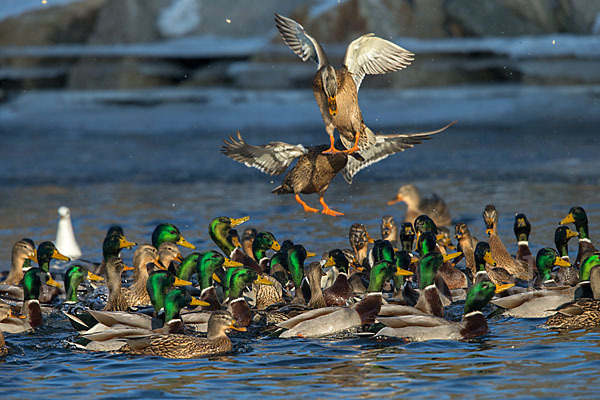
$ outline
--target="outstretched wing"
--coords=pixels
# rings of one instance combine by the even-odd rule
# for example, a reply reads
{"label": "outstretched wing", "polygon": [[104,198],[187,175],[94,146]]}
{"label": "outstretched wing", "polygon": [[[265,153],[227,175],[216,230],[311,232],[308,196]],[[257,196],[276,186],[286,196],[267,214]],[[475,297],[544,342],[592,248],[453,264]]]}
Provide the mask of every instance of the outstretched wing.
{"label": "outstretched wing", "polygon": [[351,42],[347,48],[344,60],[344,64],[352,74],[357,90],[358,91],[365,74],[383,74],[399,70],[407,67],[414,58],[414,54],[390,41],[377,37],[372,33],[362,36]]}
{"label": "outstretched wing", "polygon": [[295,159],[307,153],[307,149],[301,145],[293,145],[282,142],[271,142],[265,145],[259,146],[250,145],[243,141],[241,132],[237,131],[237,140],[231,136],[224,140],[224,144],[221,148],[221,152],[232,159],[244,164],[249,167],[254,167],[269,175],[277,175],[283,173],[291,163]]}
{"label": "outstretched wing", "polygon": [[351,184],[353,176],[361,170],[391,155],[409,148],[415,147],[414,145],[422,143],[422,141],[430,139],[432,135],[439,133],[453,125],[458,121],[454,121],[440,129],[428,132],[402,134],[380,135],[376,135],[377,140],[376,144],[360,150],[360,154],[365,159],[362,162],[350,157],[345,167],[342,171],[345,180]]}
{"label": "outstretched wing", "polygon": [[303,26],[292,19],[283,16],[276,13],[275,16],[275,20],[276,26],[280,33],[284,42],[292,50],[304,61],[310,60],[318,64],[319,70],[323,65],[328,64],[328,59],[321,46],[313,37],[306,33]]}

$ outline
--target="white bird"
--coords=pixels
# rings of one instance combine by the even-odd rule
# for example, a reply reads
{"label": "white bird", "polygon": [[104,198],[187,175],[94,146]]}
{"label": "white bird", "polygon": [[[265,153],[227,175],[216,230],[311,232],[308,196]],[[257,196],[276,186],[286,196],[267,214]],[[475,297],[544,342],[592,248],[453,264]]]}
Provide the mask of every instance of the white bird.
{"label": "white bird", "polygon": [[75,238],[70,215],[70,209],[64,205],[58,208],[59,219],[56,236],[55,245],[59,252],[67,256],[72,259],[78,259],[82,254],[79,246]]}

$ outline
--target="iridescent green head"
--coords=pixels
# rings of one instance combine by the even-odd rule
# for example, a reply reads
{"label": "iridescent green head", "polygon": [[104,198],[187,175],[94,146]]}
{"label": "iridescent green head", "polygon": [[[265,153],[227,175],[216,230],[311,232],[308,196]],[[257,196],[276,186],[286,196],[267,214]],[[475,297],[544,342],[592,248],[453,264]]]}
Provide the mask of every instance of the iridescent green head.
{"label": "iridescent green head", "polygon": [[579,271],[580,281],[586,281],[590,280],[590,276],[592,268],[600,265],[600,253],[594,253],[587,257],[581,264]]}
{"label": "iridescent green head", "polygon": [[230,283],[229,298],[232,300],[241,297],[244,289],[258,278],[257,272],[249,268],[242,267],[236,269],[230,279]]}
{"label": "iridescent green head", "polygon": [[[403,270],[410,270],[410,266],[411,264],[412,258],[409,252],[405,250],[400,250],[395,252],[395,257],[394,255],[395,262],[395,266]],[[400,275],[394,275],[394,284],[398,290],[404,283],[404,276]]]}
{"label": "iridescent green head", "polygon": [[165,297],[167,292],[173,284],[175,280],[173,275],[169,272],[165,270],[157,270],[150,273],[146,283],[146,288],[155,311],[158,312],[165,307]]}
{"label": "iridescent green head", "polygon": [[402,249],[406,251],[411,252],[413,248],[413,245],[415,237],[415,231],[411,222],[406,222],[402,223],[399,234],[400,241],[402,245]]}
{"label": "iridescent green head", "polygon": [[528,241],[531,230],[531,225],[528,220],[525,214],[516,214],[513,228],[515,236],[518,241]]}
{"label": "iridescent green head", "polygon": [[381,292],[386,281],[390,279],[394,276],[396,269],[395,265],[391,262],[386,260],[382,260],[375,264],[371,268],[369,285],[366,292]]}
{"label": "iridescent green head", "polygon": [[496,290],[496,286],[490,281],[486,280],[472,286],[470,290],[468,291],[464,307],[464,313],[465,315],[471,312],[476,311],[481,311],[486,304],[492,299],[494,295]]}
{"label": "iridescent green head", "polygon": [[169,290],[165,297],[165,302],[164,306],[165,312],[165,324],[174,319],[181,319],[180,312],[183,308],[191,304],[193,299],[189,292],[182,288],[174,288]]}
{"label": "iridescent green head", "polygon": [[55,259],[63,261],[70,261],[70,258],[65,256],[58,251],[53,243],[48,241],[44,241],[38,245],[37,254],[38,265],[43,271],[48,272],[51,259]]}
{"label": "iridescent green head", "polygon": [[103,280],[104,279],[90,272],[81,266],[79,265],[72,265],[66,272],[65,276],[64,281],[66,296],[66,301],[73,302],[78,302],[77,293],[77,287],[86,279],[97,281]]}
{"label": "iridescent green head", "polygon": [[106,237],[114,235],[121,236],[125,236],[124,231],[122,227],[118,225],[111,225],[108,229],[105,236]]}
{"label": "iridescent green head", "polygon": [[227,268],[223,274],[221,280],[221,284],[223,287],[223,292],[224,298],[231,298],[230,296],[230,292],[232,280],[232,277],[236,272],[238,268]]}
{"label": "iridescent green head", "polygon": [[540,276],[543,281],[551,280],[552,278],[551,272],[554,266],[561,266],[570,267],[571,265],[570,263],[562,259],[558,254],[553,248],[546,247],[539,250],[536,256],[536,264],[538,272]]}
{"label": "iridescent green head", "polygon": [[328,258],[324,266],[327,267],[332,266],[336,266],[340,272],[347,273],[349,272],[349,262],[347,258],[344,254],[342,250],[338,249],[333,249],[328,252]]}
{"label": "iridescent green head", "polygon": [[179,279],[190,280],[192,275],[196,272],[196,267],[201,253],[193,252],[184,258],[181,262],[177,270],[176,275]]}
{"label": "iridescent green head", "polygon": [[23,301],[34,300],[39,300],[39,297],[41,290],[43,284],[60,288],[61,285],[54,280],[49,273],[39,268],[31,268],[24,274],[23,281],[23,290],[24,296]]}
{"label": "iridescent green head", "polygon": [[423,289],[430,285],[434,284],[435,276],[443,263],[443,254],[436,252],[431,252],[421,258],[419,266],[419,278],[420,280],[419,285],[420,289]]}
{"label": "iridescent green head", "polygon": [[434,236],[438,233],[437,227],[433,220],[427,215],[424,214],[417,217],[414,222],[414,227],[415,231],[421,234],[428,232],[433,232]]}
{"label": "iridescent green head", "polygon": [[280,251],[281,247],[277,241],[272,233],[268,232],[261,232],[256,235],[253,241],[252,246],[253,253],[256,260],[259,261],[266,256],[266,251],[269,250]]}
{"label": "iridescent green head", "polygon": [[137,245],[135,242],[130,242],[124,237],[126,236],[116,233],[106,236],[103,242],[103,256],[104,260],[108,260],[111,257],[118,257],[121,250],[125,248],[131,248]]}
{"label": "iridescent green head", "polygon": [[270,261],[270,266],[273,266],[279,263],[283,268],[288,269],[287,260],[287,253],[288,249],[294,245],[292,241],[288,240],[284,240],[281,245],[281,249],[273,255]]}
{"label": "iridescent green head", "polygon": [[561,256],[562,257],[568,257],[568,241],[572,238],[578,236],[578,234],[570,229],[565,225],[561,225],[556,228],[554,237],[554,241],[556,248]]}
{"label": "iridescent green head", "polygon": [[585,211],[582,207],[578,206],[573,206],[569,211],[568,215],[564,219],[560,221],[560,224],[574,223],[577,231],[579,235],[580,239],[588,239],[588,222],[587,215]]}
{"label": "iridescent green head", "polygon": [[249,217],[245,217],[237,219],[226,217],[217,217],[210,222],[208,228],[210,237],[227,256],[237,247],[232,243],[230,237],[228,240],[229,231],[233,228],[249,220]]}
{"label": "iridescent green head", "polygon": [[373,249],[372,250],[372,254],[374,259],[374,263],[385,260],[387,261],[394,262],[394,248],[392,244],[387,240],[375,240]]}
{"label": "iridescent green head", "polygon": [[196,270],[200,287],[200,289],[204,289],[212,285],[213,275],[217,269],[223,266],[225,262],[225,257],[220,253],[216,251],[210,250],[201,253],[197,262],[196,266]]}
{"label": "iridescent green head", "polygon": [[292,277],[292,280],[294,283],[297,290],[301,287],[301,283],[304,276],[304,263],[307,257],[307,252],[303,245],[293,245],[287,250],[288,258],[287,262],[289,271]]}
{"label": "iridescent green head", "polygon": [[165,242],[168,242],[183,246],[188,248],[195,249],[195,246],[187,241],[181,234],[178,228],[172,224],[168,223],[162,223],[157,225],[152,234],[152,243],[154,247],[158,249],[160,245]]}
{"label": "iridescent green head", "polygon": [[437,241],[436,237],[434,233],[430,231],[422,233],[419,237],[417,244],[417,250],[420,256],[422,257],[434,251],[435,251],[437,245]]}
{"label": "iridescent green head", "polygon": [[486,263],[492,266],[496,266],[496,262],[493,258],[491,254],[491,250],[488,242],[478,242],[475,249],[474,253],[474,257],[477,271],[486,271],[485,267]]}

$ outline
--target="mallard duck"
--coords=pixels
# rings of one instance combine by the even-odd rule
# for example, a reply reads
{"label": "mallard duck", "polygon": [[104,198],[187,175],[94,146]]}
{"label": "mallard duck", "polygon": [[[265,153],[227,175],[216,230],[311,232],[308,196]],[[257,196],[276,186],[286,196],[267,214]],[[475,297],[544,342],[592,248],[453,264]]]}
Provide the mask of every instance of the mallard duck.
{"label": "mallard duck", "polygon": [[558,285],[552,270],[556,266],[570,268],[572,264],[560,257],[556,250],[550,247],[546,247],[539,250],[535,258],[542,257],[542,261],[536,263],[539,281],[539,286],[545,287],[543,286],[554,287]]}
{"label": "mallard duck", "polygon": [[300,144],[294,145],[282,142],[271,142],[265,145],[256,146],[245,143],[239,131],[236,139],[231,136],[224,143],[221,150],[225,155],[249,167],[254,167],[269,175],[275,175],[282,174],[297,157],[297,164],[288,171],[283,180],[282,184],[271,191],[276,194],[294,194],[297,202],[301,204],[305,212],[318,212],[318,210],[309,206],[300,198],[300,194],[309,194],[318,193],[320,202],[323,207],[322,213],[333,216],[338,216],[344,214],[330,209],[323,197],[332,179],[341,171],[345,179],[351,184],[354,175],[364,168],[390,155],[413,147],[431,136],[448,128],[451,124],[439,130],[428,132],[407,134],[381,135],[377,135],[377,143],[358,154],[352,154],[349,159],[347,153],[322,154],[327,145],[305,147]]}
{"label": "mallard duck", "polygon": [[60,252],[72,259],[78,259],[82,256],[81,250],[75,238],[71,220],[70,209],[65,206],[58,207],[59,220],[57,230],[55,243]]}
{"label": "mallard duck", "polygon": [[[221,281],[215,273],[216,270],[223,267],[233,268],[242,266],[242,264],[224,257],[219,252],[212,250],[199,253],[195,268],[197,274],[199,287],[201,291],[200,300],[209,303],[201,309],[213,312],[221,308],[221,304],[218,298],[216,290],[212,280],[219,282]],[[179,277],[183,279],[190,279],[180,275]]]}
{"label": "mallard duck", "polygon": [[[0,307],[0,328],[2,325],[2,323],[10,318],[21,318],[25,316],[17,316],[13,315],[11,308],[7,305],[2,304]],[[6,345],[4,336],[2,330],[0,330],[0,357],[4,356],[8,353],[9,349]]]}
{"label": "mallard duck", "polygon": [[159,268],[163,268],[159,263],[159,254],[156,248],[149,244],[141,244],[135,251],[133,257],[133,263],[134,283],[128,288],[123,288],[122,291],[130,307],[146,305],[151,303],[150,298],[146,289],[146,284],[148,277],[148,264],[151,263]]}
{"label": "mallard duck", "polygon": [[[262,278],[271,281],[273,285],[255,285],[253,289],[256,301],[255,305],[258,310],[262,310],[273,304],[283,301],[283,285],[274,277],[269,275],[270,269],[270,260],[266,254],[267,250],[279,251],[281,247],[271,232],[260,232],[255,237],[252,244],[252,253],[254,258],[259,262]],[[307,252],[307,258],[316,254]]]}
{"label": "mallard duck", "polygon": [[238,256],[246,256],[241,247],[241,243],[238,242],[234,243],[233,240],[235,238],[228,236],[231,229],[249,220],[248,216],[237,219],[223,216],[212,219],[209,225],[208,230],[211,238],[216,245],[223,251],[226,256],[235,261]]}
{"label": "mallard duck", "polygon": [[562,329],[580,329],[594,327],[600,325],[600,267],[600,253],[593,253],[584,260],[580,269],[583,273],[582,278],[589,279],[591,288],[593,294],[593,298],[589,298],[579,299],[565,303],[556,309],[556,314],[550,316],[544,325],[549,328]]}
{"label": "mallard duck", "polygon": [[388,240],[394,247],[397,244],[399,236],[398,227],[392,215],[385,215],[382,217],[381,228],[381,236],[382,240]]}
{"label": "mallard duck", "polygon": [[[436,280],[437,279],[441,278],[444,284],[443,286],[439,280],[436,284],[442,293],[458,289],[463,289],[468,286],[468,282],[464,273],[456,268],[452,262],[450,261],[462,255],[461,251],[448,254],[443,254],[443,261],[441,265],[435,269]],[[430,231],[426,231],[419,236],[417,248],[421,258],[433,252],[441,253],[434,233]],[[420,281],[420,271],[419,269],[417,276]],[[445,301],[443,305],[447,305]],[[452,301],[451,297],[449,300]]]}
{"label": "mallard duck", "polygon": [[381,308],[383,286],[395,273],[412,274],[408,271],[400,270],[394,265],[388,261],[381,261],[373,266],[370,273],[370,281],[366,296],[359,302],[350,307],[329,307],[312,310],[304,313],[278,324],[279,328],[286,329],[281,333],[280,338],[303,337],[315,337],[329,335],[367,324],[372,324]]}
{"label": "mallard duck", "polygon": [[[570,264],[570,259],[568,253],[568,240],[579,235],[564,225],[561,225],[555,229],[554,241],[556,248],[562,259],[566,261]],[[576,285],[579,280],[579,269],[574,266],[569,267],[560,267],[556,275],[556,280],[559,285],[567,285],[571,286]]]}
{"label": "mallard duck", "polygon": [[183,261],[183,257],[178,247],[175,243],[169,242],[164,242],[160,244],[157,250],[158,253],[159,263],[158,267],[161,268],[168,269],[171,273],[176,274],[178,269],[173,262],[181,263]]}
{"label": "mallard duck", "polygon": [[[103,244],[102,248],[103,258],[102,262],[95,268],[94,273],[98,275],[105,275],[105,268],[108,258],[112,256],[121,257],[121,250],[126,249],[130,249],[137,245],[137,243],[128,241],[124,234],[122,227],[118,225],[113,225],[109,227],[103,240]],[[125,270],[130,270],[127,266]]]}
{"label": "mallard duck", "polygon": [[23,278],[24,274],[23,267],[27,265],[27,260],[33,261],[37,261],[36,256],[36,252],[34,244],[32,240],[27,238],[25,238],[16,242],[13,246],[11,256],[11,266],[10,271],[6,279],[2,282],[2,285],[19,285]]}
{"label": "mallard duck", "polygon": [[417,188],[413,184],[408,184],[400,187],[394,199],[387,202],[389,206],[401,201],[406,203],[407,209],[405,216],[404,221],[413,223],[417,217],[424,214],[432,218],[437,226],[445,226],[451,224],[451,219],[448,207],[442,199],[434,193],[431,198],[421,198],[420,194]]}
{"label": "mallard duck", "polygon": [[149,274],[146,284],[146,289],[150,298],[156,315],[165,307],[165,297],[172,286],[187,286],[192,284],[191,282],[178,278],[167,270],[159,269]]}
{"label": "mallard duck", "polygon": [[225,333],[232,328],[239,331],[245,331],[245,328],[235,326],[235,321],[229,312],[219,310],[212,313],[208,322],[207,338],[201,338],[180,334],[154,335],[136,339],[129,339],[127,342],[119,351],[125,353],[140,355],[151,355],[169,358],[184,359],[201,357],[226,353],[232,350],[232,343]]}
{"label": "mallard duck", "polygon": [[326,151],[333,153],[338,152],[334,146],[334,129],[338,130],[342,143],[349,153],[359,149],[363,149],[376,143],[375,135],[364,123],[357,99],[358,90],[365,74],[382,74],[402,69],[408,66],[413,59],[412,53],[393,43],[370,34],[363,35],[349,44],[341,69],[336,69],[330,65],[327,57],[320,44],[304,30],[303,26],[289,18],[275,14],[276,25],[284,41],[303,61],[310,60],[318,64],[318,69],[313,80],[313,91],[324,121],[331,145]]}
{"label": "mallard duck", "polygon": [[[370,255],[370,264],[373,265],[383,260],[391,262],[402,270],[406,270],[411,263],[411,257],[404,253],[396,252],[396,250],[390,242],[386,240],[376,240]],[[401,294],[401,289],[404,284],[405,275],[394,274],[393,279],[395,290],[395,294]],[[401,259],[397,259],[397,253],[400,258]],[[415,257],[414,262],[418,261]]]}
{"label": "mallard duck", "polygon": [[473,286],[467,294],[464,309],[464,315],[460,322],[452,322],[438,316],[425,315],[409,315],[392,318],[378,318],[378,322],[382,322],[387,326],[378,331],[376,336],[402,337],[414,341],[437,340],[459,340],[471,338],[486,334],[488,330],[487,320],[480,310],[491,300],[494,295],[504,289],[498,288],[490,281],[484,281]]}
{"label": "mallard duck", "polygon": [[568,215],[560,221],[560,224],[574,223],[576,230],[579,235],[579,245],[577,257],[574,266],[577,267],[591,254],[598,251],[592,243],[589,237],[588,226],[588,219],[585,210],[579,206],[574,206],[569,211]]}
{"label": "mallard duck", "polygon": [[490,247],[488,243],[484,241],[477,243],[474,253],[475,272],[473,280],[475,281],[480,272],[484,271],[490,281],[497,285],[501,285],[507,283],[514,283],[515,279],[512,275],[502,268],[496,267],[497,263],[492,256]]}
{"label": "mallard duck", "polygon": [[19,318],[11,318],[3,320],[0,324],[0,331],[12,333],[18,333],[37,328],[42,324],[42,315],[39,298],[42,294],[42,286],[47,285],[59,288],[62,286],[53,279],[49,273],[39,268],[31,268],[24,274],[23,283],[23,301],[20,313],[27,317],[23,319]]}
{"label": "mallard duck", "polygon": [[87,270],[82,266],[75,264],[70,266],[67,270],[65,274],[64,281],[64,285],[66,296],[66,302],[71,303],[76,303],[79,301],[77,295],[77,289],[80,284],[86,279],[93,281],[101,281],[105,279],[99,276],[98,276]]}
{"label": "mallard duck", "polygon": [[472,236],[468,227],[466,223],[462,222],[458,222],[455,227],[455,238],[457,239],[458,243],[459,250],[462,252],[465,259],[465,263],[468,271],[470,271],[472,277],[474,277],[478,270],[475,262],[474,255],[475,248],[478,242],[476,238]]}
{"label": "mallard duck", "polygon": [[368,243],[374,243],[374,239],[370,237],[364,225],[359,223],[355,223],[350,227],[349,234],[349,242],[351,247],[354,251],[355,258],[360,266],[365,266],[368,254]]}
{"label": "mallard duck", "polygon": [[[354,291],[349,281],[351,263],[340,249],[333,249],[328,252],[328,257],[323,267],[333,267],[337,268],[339,272],[337,275],[335,280],[331,286],[323,290],[323,298],[326,306],[346,306],[350,300],[354,295]],[[363,269],[363,268],[359,266],[357,270],[359,271]],[[309,307],[311,306],[309,302]]]}
{"label": "mallard duck", "polygon": [[483,218],[486,225],[486,232],[489,236],[489,244],[491,249],[491,253],[498,266],[504,269],[517,278],[528,281],[532,280],[534,276],[534,269],[529,266],[527,262],[520,261],[513,258],[507,250],[498,234],[498,213],[494,205],[486,205],[483,215]]}
{"label": "mallard duck", "polygon": [[259,275],[255,270],[244,267],[236,268],[230,278],[229,289],[229,294],[228,309],[241,327],[249,326],[252,320],[252,314],[249,306],[246,300],[243,296],[243,292],[247,287],[253,283],[258,284],[273,285],[273,282],[267,280]]}
{"label": "mallard duck", "polygon": [[306,300],[302,290],[302,282],[304,278],[304,263],[308,255],[308,253],[303,245],[297,244],[291,246],[287,251],[287,265],[295,290],[294,298],[291,303],[305,305],[306,304]]}
{"label": "mallard duck", "polygon": [[[443,255],[439,252],[431,251],[420,258],[419,265],[418,275],[420,293],[415,308],[428,314],[443,317],[443,307],[452,303],[452,295],[447,286],[442,276],[438,272],[443,264],[453,258],[458,256],[458,252],[451,255]],[[431,233],[429,232],[423,235],[425,237]]]}
{"label": "mallard duck", "polygon": [[515,257],[517,261],[521,261],[527,263],[529,267],[534,268],[535,266],[535,260],[531,251],[529,247],[529,237],[531,230],[531,225],[527,218],[525,214],[519,213],[521,214],[516,214],[513,229],[517,242],[518,246],[517,253]]}
{"label": "mallard duck", "polygon": [[541,248],[536,255],[536,264],[540,278],[543,283],[552,283],[554,286],[543,286],[543,289],[520,293],[490,301],[495,305],[503,309],[505,315],[521,318],[543,318],[552,315],[555,309],[559,306],[573,299],[578,287],[556,287],[552,279],[551,272],[554,265],[566,265],[565,261],[559,257],[555,250],[551,248]]}
{"label": "mallard duck", "polygon": [[152,245],[158,249],[161,244],[165,242],[168,242],[183,246],[191,249],[195,249],[195,246],[186,240],[181,234],[178,228],[172,224],[168,223],[162,223],[156,226],[152,234]]}
{"label": "mallard duck", "polygon": [[324,308],[328,306],[323,295],[321,287],[321,278],[325,275],[320,262],[312,262],[306,269],[306,275],[310,288],[311,295],[310,300],[307,305],[310,309]]}

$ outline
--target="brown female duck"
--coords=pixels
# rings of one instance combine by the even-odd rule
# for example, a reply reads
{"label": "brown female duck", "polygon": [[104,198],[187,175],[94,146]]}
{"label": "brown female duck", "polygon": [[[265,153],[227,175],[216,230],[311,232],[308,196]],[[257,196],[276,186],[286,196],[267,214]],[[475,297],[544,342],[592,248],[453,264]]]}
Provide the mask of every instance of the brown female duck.
{"label": "brown female duck", "polygon": [[513,258],[507,250],[498,234],[498,213],[494,205],[486,205],[483,215],[483,218],[486,225],[486,231],[489,236],[489,243],[492,255],[498,266],[504,269],[514,276],[523,280],[530,281],[534,276],[534,269],[529,266],[527,262],[520,261]]}
{"label": "brown female duck", "polygon": [[471,274],[471,279],[475,276],[477,272],[477,268],[476,263],[474,258],[474,254],[475,248],[477,244],[477,239],[472,236],[468,227],[464,222],[458,222],[455,227],[455,237],[458,241],[458,245],[461,252],[462,252],[465,259],[465,262],[467,269]]}
{"label": "brown female duck", "polygon": [[276,25],[284,41],[303,61],[310,60],[318,64],[318,69],[313,80],[313,91],[321,112],[331,144],[328,152],[337,152],[334,146],[334,129],[338,130],[344,147],[350,152],[365,148],[376,143],[375,135],[364,123],[357,99],[358,91],[365,74],[382,74],[402,69],[408,66],[413,59],[412,53],[393,43],[370,34],[364,35],[350,43],[346,51],[342,68],[336,69],[330,65],[327,57],[320,44],[304,30],[303,26],[289,18],[275,14]]}
{"label": "brown female duck", "polygon": [[146,289],[146,284],[148,277],[148,270],[147,265],[151,263],[162,269],[162,267],[159,263],[159,255],[157,249],[153,246],[149,244],[143,244],[138,247],[134,253],[133,258],[134,278],[134,283],[128,288],[122,290],[128,304],[131,307],[151,304],[150,298]]}
{"label": "brown female duck", "polygon": [[407,184],[400,187],[395,198],[386,203],[390,205],[401,201],[406,203],[407,209],[405,216],[404,221],[413,223],[417,217],[424,214],[428,216],[434,221],[437,226],[451,225],[451,219],[448,207],[443,200],[434,193],[431,198],[421,198],[420,193],[416,187],[411,184]]}
{"label": "brown female duck", "polygon": [[24,277],[23,266],[27,260],[37,261],[35,255],[36,253],[33,241],[27,238],[25,238],[18,241],[13,245],[11,257],[11,266],[9,274],[2,284],[11,285],[19,285]]}

